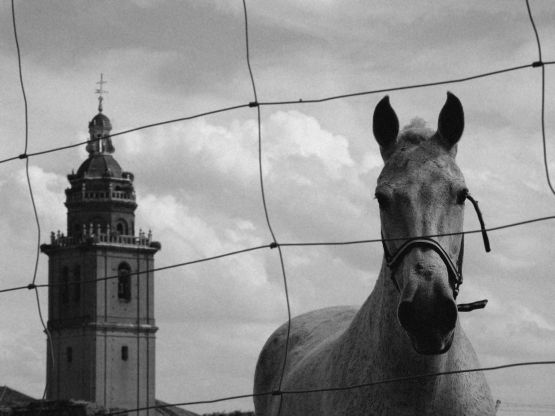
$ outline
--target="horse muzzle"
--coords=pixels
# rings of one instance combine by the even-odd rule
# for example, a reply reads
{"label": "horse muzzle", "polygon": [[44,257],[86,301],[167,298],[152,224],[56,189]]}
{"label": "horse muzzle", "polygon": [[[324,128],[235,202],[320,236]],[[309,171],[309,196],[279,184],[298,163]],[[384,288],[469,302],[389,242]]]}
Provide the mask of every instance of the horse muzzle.
{"label": "horse muzzle", "polygon": [[433,279],[425,281],[418,276],[411,277],[401,292],[401,300],[398,307],[398,316],[399,322],[408,335],[415,351],[421,354],[441,354],[447,352],[451,346],[458,317],[457,306],[451,291],[448,286],[437,284],[437,280]]}

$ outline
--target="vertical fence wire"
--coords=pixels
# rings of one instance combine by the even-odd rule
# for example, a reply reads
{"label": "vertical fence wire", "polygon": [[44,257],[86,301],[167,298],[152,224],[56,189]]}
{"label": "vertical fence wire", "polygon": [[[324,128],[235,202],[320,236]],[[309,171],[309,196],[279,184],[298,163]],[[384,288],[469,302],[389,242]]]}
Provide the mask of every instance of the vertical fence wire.
{"label": "vertical fence wire", "polygon": [[[287,312],[287,333],[284,347],[281,370],[278,383],[276,390],[277,394],[281,391],[287,363],[290,339],[291,323],[291,310],[290,299],[287,281],[287,276],[282,249],[278,243],[270,219],[264,183],[263,158],[263,151],[262,128],[261,111],[258,99],[255,80],[253,75],[250,57],[248,17],[246,0],[242,0],[243,3],[245,34],[246,58],[255,101],[250,105],[256,107],[257,117],[258,151],[259,177],[262,202],[267,226],[272,238],[272,248],[277,248],[278,252],[284,288]],[[282,410],[283,396],[279,394],[279,406],[278,415]]]}
{"label": "vertical fence wire", "polygon": [[[14,37],[17,55],[17,60],[20,86],[24,104],[24,120],[25,136],[24,151],[20,158],[25,160],[25,172],[28,189],[33,211],[34,219],[36,224],[37,234],[35,248],[35,257],[32,282],[27,289],[34,289],[38,315],[42,327],[47,336],[47,341],[50,348],[52,365],[54,365],[54,354],[52,340],[50,332],[45,322],[42,311],[39,292],[36,286],[36,282],[38,270],[40,252],[41,230],[36,203],[30,176],[30,172],[29,159],[27,155],[28,150],[29,138],[28,103],[24,83],[22,65],[21,53],[16,22],[15,5],[13,0],[11,0],[11,10],[13,30]],[[48,387],[48,380],[47,377],[42,398],[46,398]]]}
{"label": "vertical fence wire", "polygon": [[555,189],[551,181],[550,174],[549,163],[547,153],[547,145],[545,123],[545,92],[546,86],[545,65],[542,59],[542,49],[540,37],[534,19],[529,2],[529,0],[525,0],[528,15],[535,37],[538,54],[538,60],[533,65],[537,67],[539,66],[541,70],[541,115],[540,113],[541,121],[541,132],[543,151],[543,159],[546,178],[549,189],[554,196],[555,194]]}

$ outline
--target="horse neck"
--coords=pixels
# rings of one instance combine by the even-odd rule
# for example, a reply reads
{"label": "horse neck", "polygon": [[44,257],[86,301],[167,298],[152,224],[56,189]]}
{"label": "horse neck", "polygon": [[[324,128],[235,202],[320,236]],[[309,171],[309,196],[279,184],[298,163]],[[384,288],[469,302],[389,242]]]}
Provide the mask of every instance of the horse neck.
{"label": "horse neck", "polygon": [[378,279],[372,292],[354,318],[349,328],[344,335],[348,344],[352,345],[352,354],[367,358],[369,366],[369,377],[374,380],[378,378],[382,379],[437,372],[445,370],[449,354],[435,355],[421,355],[415,352],[408,337],[399,323],[397,316],[397,309],[399,301],[399,294],[391,280],[390,269],[386,266],[384,258]]}

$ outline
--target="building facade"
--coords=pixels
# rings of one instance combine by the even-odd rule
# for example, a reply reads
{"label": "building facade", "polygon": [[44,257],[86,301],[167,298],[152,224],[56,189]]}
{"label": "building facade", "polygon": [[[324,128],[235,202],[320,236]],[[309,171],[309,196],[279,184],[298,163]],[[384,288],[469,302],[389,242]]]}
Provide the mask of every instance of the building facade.
{"label": "building facade", "polygon": [[[50,244],[42,244],[41,249],[49,258],[49,294],[48,327],[50,338],[47,348],[47,400],[77,399],[94,402],[107,408],[137,409],[155,405],[155,334],[157,330],[154,315],[154,256],[161,244],[152,240],[151,232],[136,231],[135,218],[136,201],[132,173],[123,170],[113,156],[114,150],[109,134],[112,127],[109,119],[102,111],[102,99],[100,99],[99,111],[89,124],[90,141],[87,147],[88,157],[75,172],[68,175],[70,187],[66,189],[67,233],[51,233]],[[154,411],[145,411],[132,414],[155,415]]]}

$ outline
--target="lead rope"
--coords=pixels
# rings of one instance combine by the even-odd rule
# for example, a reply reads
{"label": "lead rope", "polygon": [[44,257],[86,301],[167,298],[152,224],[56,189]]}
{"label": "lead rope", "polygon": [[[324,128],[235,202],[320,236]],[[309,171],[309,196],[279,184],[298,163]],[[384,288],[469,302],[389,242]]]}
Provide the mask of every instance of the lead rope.
{"label": "lead rope", "polygon": [[491,251],[489,240],[483,219],[481,211],[478,204],[478,201],[473,198],[470,194],[467,194],[466,197],[469,201],[470,200],[474,207],[477,214],[481,229],[482,236],[484,244],[485,249],[486,253]]}

